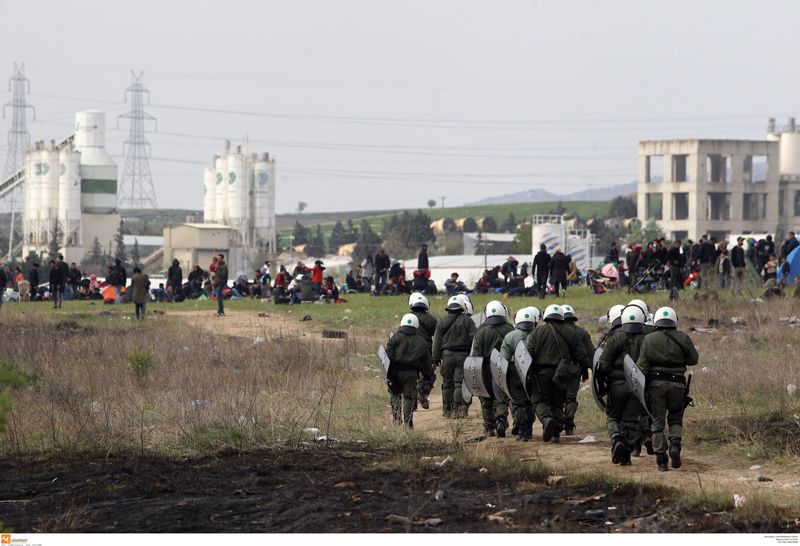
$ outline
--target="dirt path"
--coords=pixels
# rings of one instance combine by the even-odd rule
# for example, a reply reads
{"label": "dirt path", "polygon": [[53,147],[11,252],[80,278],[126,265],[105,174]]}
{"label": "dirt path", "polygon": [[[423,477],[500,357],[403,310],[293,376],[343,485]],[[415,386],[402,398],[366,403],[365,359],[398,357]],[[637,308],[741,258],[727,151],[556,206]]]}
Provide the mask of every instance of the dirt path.
{"label": "dirt path", "polygon": [[[695,452],[690,444],[684,446],[681,469],[662,473],[657,470],[654,456],[643,455],[633,459],[633,464],[627,468],[613,465],[610,460],[611,443],[605,430],[582,430],[578,419],[578,433],[570,437],[562,436],[559,444],[544,443],[541,439],[542,429],[540,423],[535,423],[533,440],[525,443],[517,442],[513,437],[476,440],[482,437],[482,423],[479,406],[476,399],[470,408],[470,417],[464,420],[448,420],[441,416],[441,396],[434,392],[430,400],[430,409],[417,411],[414,418],[415,429],[437,438],[450,440],[455,437],[472,445],[477,452],[485,454],[500,454],[526,460],[539,460],[555,469],[559,475],[582,474],[597,474],[622,479],[634,478],[635,482],[676,486],[689,493],[706,494],[721,492],[750,496],[767,496],[775,503],[786,506],[796,506],[800,498],[800,475],[766,462],[759,470],[749,470],[750,464],[718,455]],[[578,443],[589,435],[597,440],[593,443]],[[773,480],[759,482],[758,475]]]}
{"label": "dirt path", "polygon": [[[770,462],[764,463],[760,469],[748,470],[753,463],[694,449],[689,442],[684,447],[682,468],[664,473],[658,472],[654,457],[645,455],[634,459],[631,467],[620,467],[610,462],[610,442],[605,430],[584,430],[578,420],[578,433],[571,437],[562,436],[560,444],[546,444],[541,441],[541,425],[537,422],[534,429],[534,440],[524,443],[516,442],[513,437],[475,440],[483,435],[479,406],[476,399],[470,409],[470,418],[462,420],[447,420],[441,416],[440,377],[431,396],[430,410],[419,410],[415,416],[415,429],[437,439],[448,440],[458,439],[482,454],[497,454],[529,460],[539,460],[556,470],[558,474],[569,475],[574,473],[603,475],[621,479],[633,478],[637,482],[676,486],[687,492],[701,495],[723,492],[732,498],[733,494],[745,495],[751,498],[768,497],[771,501],[784,506],[796,506],[800,500],[800,476],[795,472]],[[256,312],[234,311],[219,320],[211,312],[189,311],[170,312],[196,327],[232,336],[253,338],[270,333],[306,336],[319,335],[323,328],[322,323],[300,322],[300,310],[290,320],[284,315],[269,314],[259,317]],[[578,443],[587,436],[592,436],[597,440],[593,443]],[[757,481],[760,475],[771,481]]]}

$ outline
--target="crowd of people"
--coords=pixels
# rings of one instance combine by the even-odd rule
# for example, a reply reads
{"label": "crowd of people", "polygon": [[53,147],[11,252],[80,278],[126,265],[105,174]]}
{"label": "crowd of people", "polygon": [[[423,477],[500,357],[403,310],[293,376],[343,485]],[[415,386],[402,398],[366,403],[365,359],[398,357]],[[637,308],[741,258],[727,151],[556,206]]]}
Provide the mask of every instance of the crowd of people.
{"label": "crowd of people", "polygon": [[[727,240],[719,241],[714,237],[703,235],[698,242],[675,240],[670,246],[663,237],[645,244],[631,244],[623,259],[619,253],[616,243],[612,243],[605,256],[605,264],[613,265],[611,282],[640,291],[647,291],[653,288],[659,289],[678,290],[688,287],[711,289],[729,289],[740,293],[745,287],[750,269],[765,286],[765,295],[782,294],[790,269],[788,257],[800,244],[794,232],[790,231],[777,249],[771,234],[759,239],[738,237],[735,245],[729,245]],[[599,275],[598,282],[608,287],[608,275]]]}
{"label": "crowd of people", "polygon": [[[535,307],[523,307],[515,313],[512,325],[510,310],[500,301],[490,301],[480,314],[486,320],[478,326],[470,298],[462,294],[448,298],[444,316],[437,320],[431,315],[429,302],[421,292],[409,297],[410,312],[402,317],[399,328],[386,345],[386,374],[394,422],[411,429],[417,405],[429,409],[428,398],[439,370],[442,382],[442,412],[447,420],[467,417],[473,394],[478,395],[485,436],[506,437],[509,431],[519,441],[531,441],[534,420],[541,422],[544,442],[559,443],[561,434],[573,435],[576,429],[577,395],[581,383],[590,379],[597,403],[605,408],[607,430],[612,443],[611,463],[630,466],[632,457],[640,457],[644,446],[648,455],[655,455],[659,471],[680,467],[683,412],[691,402],[685,375],[688,366],[697,365],[699,356],[689,336],[678,330],[678,316],[671,307],[661,307],[652,315],[643,300],[634,300],[625,305],[616,305],[607,312],[609,328],[597,343],[602,353],[593,359],[596,348],[588,332],[579,326],[577,312],[568,304],[551,304],[542,312]],[[637,384],[627,378],[626,366],[634,366],[646,380]],[[463,382],[471,396],[464,396]],[[513,422],[509,423],[509,408]]]}

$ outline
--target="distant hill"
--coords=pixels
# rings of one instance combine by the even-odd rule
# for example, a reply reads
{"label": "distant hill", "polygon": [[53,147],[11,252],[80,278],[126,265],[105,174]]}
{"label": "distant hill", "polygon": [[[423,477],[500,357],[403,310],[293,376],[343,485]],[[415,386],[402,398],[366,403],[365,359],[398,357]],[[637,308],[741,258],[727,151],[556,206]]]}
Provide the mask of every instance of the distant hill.
{"label": "distant hill", "polygon": [[634,181],[629,183],[614,186],[588,189],[562,195],[555,194],[547,190],[539,188],[527,190],[521,192],[488,198],[467,205],[481,205],[523,203],[532,203],[560,201],[564,202],[571,201],[608,201],[618,196],[637,192],[637,183]]}

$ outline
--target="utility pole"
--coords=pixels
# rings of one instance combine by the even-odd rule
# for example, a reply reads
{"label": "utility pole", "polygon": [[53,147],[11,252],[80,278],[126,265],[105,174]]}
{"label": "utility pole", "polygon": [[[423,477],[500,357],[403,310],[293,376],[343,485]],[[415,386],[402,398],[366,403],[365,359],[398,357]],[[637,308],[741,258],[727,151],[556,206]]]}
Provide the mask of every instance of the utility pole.
{"label": "utility pole", "polygon": [[441,207],[443,211],[445,208],[445,201],[446,197],[445,196],[441,196],[440,198],[441,202]]}
{"label": "utility pole", "polygon": [[153,121],[157,130],[157,119],[144,111],[145,95],[148,105],[150,97],[149,92],[143,85],[143,71],[138,74],[131,71],[132,83],[126,90],[125,95],[126,103],[130,99],[131,108],[129,113],[118,116],[117,125],[119,129],[119,119],[123,118],[131,120],[129,135],[123,146],[123,154],[127,156],[120,184],[120,206],[131,208],[157,208],[156,196],[148,159],[150,152],[150,145],[145,136],[145,121]]}
{"label": "utility pole", "polygon": [[[6,118],[6,108],[10,107],[12,111],[12,122],[8,135],[8,147],[5,166],[3,172],[3,180],[12,175],[23,168],[24,158],[30,144],[30,134],[26,125],[26,111],[31,109],[35,121],[35,108],[27,103],[26,96],[30,91],[30,83],[25,74],[24,63],[15,63],[13,76],[9,80],[9,90],[12,94],[12,101],[3,105],[3,117]],[[14,232],[16,221],[16,203],[18,188],[14,188],[11,193],[10,199],[11,219],[9,238],[8,259],[13,259],[13,250]]]}

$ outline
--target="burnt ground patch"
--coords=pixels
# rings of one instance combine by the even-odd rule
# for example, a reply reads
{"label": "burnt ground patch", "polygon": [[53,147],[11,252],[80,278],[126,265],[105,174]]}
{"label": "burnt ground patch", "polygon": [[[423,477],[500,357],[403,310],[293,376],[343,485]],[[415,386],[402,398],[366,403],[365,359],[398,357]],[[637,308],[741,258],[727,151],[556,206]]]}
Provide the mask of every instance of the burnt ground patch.
{"label": "burnt ground patch", "polygon": [[548,487],[543,477],[521,480],[518,472],[479,469],[454,463],[442,466],[417,464],[420,455],[367,449],[360,445],[295,451],[265,451],[180,460],[161,458],[78,456],[52,461],[0,461],[0,518],[5,528],[18,532],[300,532],[621,532],[759,532],[798,531],[795,522],[777,520],[749,523],[738,520],[732,512],[705,513],[685,506],[667,490],[641,485],[589,485]]}

